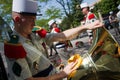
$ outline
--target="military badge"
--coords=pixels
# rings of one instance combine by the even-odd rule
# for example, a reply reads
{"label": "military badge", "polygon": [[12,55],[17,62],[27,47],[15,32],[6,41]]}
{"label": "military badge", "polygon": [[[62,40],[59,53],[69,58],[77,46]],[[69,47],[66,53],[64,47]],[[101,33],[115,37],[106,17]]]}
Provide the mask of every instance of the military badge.
{"label": "military badge", "polygon": [[13,73],[17,76],[20,77],[20,76],[22,69],[20,65],[16,62],[14,62],[12,69]]}

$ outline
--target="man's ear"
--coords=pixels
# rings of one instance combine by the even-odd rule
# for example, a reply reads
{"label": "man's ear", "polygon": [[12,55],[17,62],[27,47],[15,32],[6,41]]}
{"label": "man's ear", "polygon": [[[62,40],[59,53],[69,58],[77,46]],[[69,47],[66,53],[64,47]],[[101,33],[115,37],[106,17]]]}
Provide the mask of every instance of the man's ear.
{"label": "man's ear", "polygon": [[20,17],[18,16],[17,15],[14,19],[15,22],[19,22],[20,21]]}

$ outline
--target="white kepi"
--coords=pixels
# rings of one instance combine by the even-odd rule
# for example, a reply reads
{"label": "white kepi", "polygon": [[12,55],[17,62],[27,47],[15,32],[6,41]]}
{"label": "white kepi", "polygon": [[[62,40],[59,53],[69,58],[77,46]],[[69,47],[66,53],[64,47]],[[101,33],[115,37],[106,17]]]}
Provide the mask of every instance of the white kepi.
{"label": "white kepi", "polygon": [[53,19],[49,21],[48,24],[50,27],[53,23],[57,22]]}
{"label": "white kepi", "polygon": [[37,13],[38,5],[36,0],[13,0],[13,1],[12,5],[13,3],[12,7],[12,11],[20,13],[34,14],[36,15]]}
{"label": "white kepi", "polygon": [[81,9],[87,7],[89,7],[88,3],[81,3],[80,5]]}

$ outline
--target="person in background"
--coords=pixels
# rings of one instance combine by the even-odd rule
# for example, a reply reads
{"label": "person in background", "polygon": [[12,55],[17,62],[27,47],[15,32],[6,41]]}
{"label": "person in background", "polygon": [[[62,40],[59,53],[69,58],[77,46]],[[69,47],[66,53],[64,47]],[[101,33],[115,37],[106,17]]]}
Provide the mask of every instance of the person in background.
{"label": "person in background", "polygon": [[110,24],[111,24],[117,36],[118,35],[120,34],[119,27],[116,15],[112,12],[114,11],[110,11],[109,14],[110,14],[109,17]]}
{"label": "person in background", "polygon": [[34,34],[32,31],[33,27],[34,27],[37,13],[37,7],[38,9],[37,3],[39,3],[35,0],[13,0],[12,7],[12,17],[14,24],[14,28],[13,32],[10,37],[10,38],[11,39],[6,42],[0,44],[1,48],[0,49],[5,54],[8,67],[8,75],[9,80],[61,80],[68,77],[69,74],[78,68],[79,67],[73,67],[76,65],[77,61],[71,63],[65,66],[63,70],[59,72],[56,72],[56,69],[49,60],[46,56],[46,52],[43,46],[42,45],[43,42],[45,42],[45,44],[51,44],[52,42],[59,41],[69,40],[74,38],[84,30],[90,29],[89,30],[98,28],[103,26],[103,24],[98,20],[90,24],[87,24],[83,26],[79,26],[75,28],[71,29],[58,33],[55,34],[47,33],[46,34],[44,30],[37,31],[38,34]]}
{"label": "person in background", "polygon": [[[95,21],[96,19],[97,21],[97,19],[94,13],[90,12],[90,8],[88,4],[89,3],[81,3],[80,5],[82,13],[85,15],[84,18],[84,24],[88,24]],[[93,36],[93,31],[91,30],[87,30],[87,31],[89,38],[89,44],[92,44]]]}
{"label": "person in background", "polygon": [[[60,31],[60,30],[57,26],[56,21],[53,19],[48,22],[49,28],[51,33],[59,33]],[[50,46],[50,56],[52,56],[53,52],[53,48],[55,52],[55,54],[59,54],[58,53],[56,49],[56,44],[59,42],[53,42]]]}

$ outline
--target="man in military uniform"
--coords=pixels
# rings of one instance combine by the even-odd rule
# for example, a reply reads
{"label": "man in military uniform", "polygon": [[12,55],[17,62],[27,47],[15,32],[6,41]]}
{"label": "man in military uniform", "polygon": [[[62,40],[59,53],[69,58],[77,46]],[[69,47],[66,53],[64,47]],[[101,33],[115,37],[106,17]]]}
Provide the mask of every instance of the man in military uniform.
{"label": "man in military uniform", "polygon": [[110,11],[109,14],[110,14],[109,17],[110,24],[111,24],[113,28],[116,35],[119,35],[120,33],[118,25],[119,26],[117,19],[117,16],[112,12],[114,11]]}
{"label": "man in military uniform", "polygon": [[[90,9],[88,8],[90,8],[88,4],[89,3],[83,3],[81,4],[80,5],[81,9],[83,14],[85,15],[84,18],[84,23],[87,24],[93,22],[97,19],[94,13],[90,12]],[[87,30],[87,31],[89,38],[89,44],[92,44],[93,36],[93,31],[91,30]]]}
{"label": "man in military uniform", "polygon": [[[60,31],[60,30],[57,26],[56,21],[53,19],[48,22],[49,28],[51,33],[59,33]],[[55,42],[51,44],[50,49],[50,56],[54,55],[53,54],[53,50],[51,49],[54,49],[56,55],[57,53],[58,55],[57,49],[56,51],[56,46],[55,45],[59,42]]]}
{"label": "man in military uniform", "polygon": [[36,34],[32,33],[33,26],[35,25],[35,22],[37,10],[37,1],[33,0],[13,0],[12,13],[12,18],[14,22],[14,28],[13,32],[10,37],[10,40],[9,40],[3,44],[0,45],[3,46],[0,50],[4,52],[8,65],[8,74],[9,74],[8,78],[11,80],[60,80],[67,77],[71,72],[75,70],[74,65],[78,62],[76,61],[67,65],[61,72],[57,73],[51,62],[47,59],[45,52],[46,54],[46,52],[42,44],[45,40],[46,44],[50,44],[51,42],[58,41],[62,41],[71,39],[75,37],[83,30],[90,29],[94,29],[102,26],[103,24],[98,21],[94,22],[94,23],[83,26],[79,26],[73,29],[70,29],[65,31],[61,33],[53,34],[46,34],[45,32],[37,31],[38,34]]}

